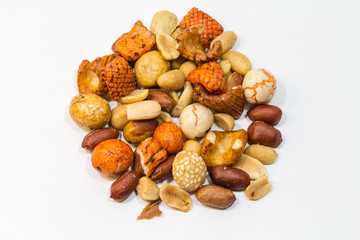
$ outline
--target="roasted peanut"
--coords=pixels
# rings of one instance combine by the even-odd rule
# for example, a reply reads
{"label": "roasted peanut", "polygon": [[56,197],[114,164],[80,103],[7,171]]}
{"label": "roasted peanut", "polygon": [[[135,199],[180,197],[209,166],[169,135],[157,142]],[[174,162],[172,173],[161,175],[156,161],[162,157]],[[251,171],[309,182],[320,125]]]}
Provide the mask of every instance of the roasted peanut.
{"label": "roasted peanut", "polygon": [[248,199],[253,200],[257,200],[263,197],[264,196],[271,190],[272,186],[268,181],[268,177],[266,176],[262,176],[256,180],[249,185],[246,189],[245,192]]}
{"label": "roasted peanut", "polygon": [[159,199],[159,188],[156,183],[149,178],[147,177],[141,177],[138,184],[136,187],[137,192],[142,199],[147,201],[151,201]]}
{"label": "roasted peanut", "polygon": [[147,97],[148,100],[153,100],[159,103],[161,107],[162,111],[171,112],[174,108],[176,106],[176,102],[169,94],[162,90],[158,89],[149,89],[149,93]]}
{"label": "roasted peanut", "polygon": [[147,100],[145,101],[138,102],[136,103],[128,104],[126,107],[127,119],[130,120],[143,120],[156,118],[160,113],[161,112],[161,108],[160,104],[156,101],[152,100]]}
{"label": "roasted peanut", "polygon": [[149,119],[151,120],[137,120],[131,121],[124,126],[123,134],[126,141],[131,144],[138,144],[140,143],[147,138],[152,136],[155,130],[158,125],[158,121],[154,119]]}
{"label": "roasted peanut", "polygon": [[118,201],[123,201],[128,198],[135,189],[137,185],[139,179],[139,175],[134,171],[128,171],[124,173],[111,185],[111,195],[110,197]]}
{"label": "roasted peanut", "polygon": [[167,92],[176,102],[177,103],[179,99],[179,97],[177,91],[173,90],[171,91],[167,91]]}
{"label": "roasted peanut", "polygon": [[230,72],[231,68],[231,64],[230,63],[228,60],[221,60],[220,62],[220,66],[224,74],[225,75]]}
{"label": "roasted peanut", "polygon": [[264,175],[266,175],[266,171],[265,168],[262,163],[258,160],[245,154],[242,154],[239,161],[233,165],[232,166],[233,168],[237,168],[242,170],[244,171],[250,176],[251,180],[255,180]]}
{"label": "roasted peanut", "polygon": [[190,61],[188,61],[184,62],[180,67],[179,69],[184,75],[186,79],[189,73],[197,68],[197,66],[194,62]]}
{"label": "roasted peanut", "polygon": [[161,111],[161,113],[159,115],[156,119],[159,123],[160,124],[164,123],[165,122],[172,122],[172,120],[171,115],[167,112]]}
{"label": "roasted peanut", "polygon": [[126,106],[128,105],[120,105],[114,108],[113,108],[112,112],[111,121],[111,125],[118,130],[123,129],[127,122],[129,121],[127,117]]}
{"label": "roasted peanut", "polygon": [[201,151],[201,145],[198,141],[194,140],[187,140],[183,146],[182,150],[184,150],[196,153],[200,155]]}
{"label": "roasted peanut", "polygon": [[175,156],[176,155],[169,155],[167,159],[168,160],[166,160],[158,165],[150,176],[150,178],[154,181],[161,181],[166,179],[172,175],[172,166]]}
{"label": "roasted peanut", "polygon": [[185,212],[189,211],[192,205],[192,200],[189,194],[184,190],[176,186],[168,184],[164,184],[160,189],[160,197],[163,202],[169,206],[174,208]]}
{"label": "roasted peanut", "polygon": [[110,139],[116,139],[118,138],[120,134],[119,131],[112,127],[108,127],[110,128],[99,129],[91,132],[87,134],[84,138],[81,147],[88,150],[93,150],[96,146],[98,144],[103,141]]}
{"label": "roasted peanut", "polygon": [[221,209],[225,209],[230,207],[235,202],[236,198],[232,191],[223,187],[215,185],[206,185],[199,189],[196,194],[196,197],[200,203],[206,206]]}
{"label": "roasted peanut", "polygon": [[232,31],[226,31],[224,32],[218,36],[211,42],[210,47],[211,49],[215,42],[219,40],[221,41],[222,49],[222,54],[223,54],[229,51],[235,44],[237,39],[237,35]]}
{"label": "roasted peanut", "polygon": [[178,22],[178,20],[177,16],[173,13],[166,10],[163,10],[158,12],[153,16],[150,27],[151,32],[155,35],[157,35],[160,33],[164,33],[169,35],[172,34],[176,27]]}
{"label": "roasted peanut", "polygon": [[148,94],[148,89],[138,89],[134,90],[130,93],[124,97],[122,99],[121,97],[121,102],[125,104],[128,104],[138,102],[143,100],[147,98]]}
{"label": "roasted peanut", "polygon": [[235,125],[235,122],[233,117],[227,114],[221,113],[217,113],[219,114],[214,114],[214,120],[217,125],[221,128],[226,131],[232,131]]}
{"label": "roasted peanut", "polygon": [[255,145],[249,145],[244,151],[244,153],[258,160],[264,164],[272,164],[276,159],[278,155],[276,151],[272,148],[270,147],[257,144],[253,144]]}
{"label": "roasted peanut", "polygon": [[251,70],[251,64],[248,58],[243,54],[239,52],[231,50],[231,51],[226,52],[221,58],[230,62],[231,66],[231,70],[237,72],[241,75],[245,75],[247,72]]}
{"label": "roasted peanut", "polygon": [[185,77],[183,73],[180,70],[176,69],[175,70],[171,70],[161,75],[157,80],[157,85],[166,90],[179,90],[183,88],[185,81]]}
{"label": "roasted peanut", "polygon": [[240,169],[229,167],[225,167],[217,166],[219,167],[215,167],[209,168],[209,174],[211,179],[213,183],[230,189],[236,191],[244,191],[246,188],[250,183],[250,177],[247,173]]}
{"label": "roasted peanut", "polygon": [[259,105],[252,107],[247,113],[248,118],[252,121],[262,121],[269,124],[273,126],[277,124],[278,124],[281,119],[282,115],[282,112],[280,108],[276,106],[270,105]]}
{"label": "roasted peanut", "polygon": [[248,135],[249,143],[254,144],[259,144],[267,146],[276,148],[280,145],[282,141],[282,137],[281,132],[277,129],[266,123],[261,121],[254,121],[248,128]]}
{"label": "roasted peanut", "polygon": [[182,111],[186,106],[190,104],[192,100],[193,88],[191,83],[187,81],[186,80],[184,87],[184,89],[177,103],[177,104],[171,113],[171,116],[175,117],[179,117]]}
{"label": "roasted peanut", "polygon": [[171,60],[171,68],[174,69],[179,69],[180,67],[180,66],[188,59],[184,58],[181,54],[177,59]]}
{"label": "roasted peanut", "polygon": [[156,37],[156,41],[157,47],[163,57],[167,60],[171,60],[179,58],[180,52],[176,50],[176,41],[170,35],[163,33],[159,33]]}

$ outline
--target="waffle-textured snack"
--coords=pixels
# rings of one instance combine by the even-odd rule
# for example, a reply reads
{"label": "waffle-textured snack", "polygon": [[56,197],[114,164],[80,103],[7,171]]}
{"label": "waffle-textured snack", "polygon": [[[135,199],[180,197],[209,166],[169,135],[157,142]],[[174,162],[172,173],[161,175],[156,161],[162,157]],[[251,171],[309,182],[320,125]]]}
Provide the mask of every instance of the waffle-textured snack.
{"label": "waffle-textured snack", "polygon": [[200,37],[203,32],[205,28],[205,25],[196,25],[184,30],[178,35],[176,39],[177,45],[177,49],[184,57],[193,61],[199,62],[203,62],[214,61],[220,58],[222,54],[222,45],[221,41],[216,41],[209,50],[210,51],[205,51],[201,41]]}
{"label": "waffle-textured snack", "polygon": [[209,47],[212,40],[214,39],[224,31],[224,28],[214,19],[206,13],[200,10],[200,12],[197,7],[193,7],[183,18],[179,24],[179,28],[186,29],[192,26],[197,25],[205,25],[206,27],[204,31],[201,35],[201,42],[205,48]]}
{"label": "waffle-textured snack", "polygon": [[106,55],[101,57],[96,58],[95,60],[90,63],[88,60],[83,60],[78,69],[77,84],[80,94],[85,93],[93,93],[101,96],[105,96],[108,91],[106,83],[100,76],[101,70],[109,63],[115,58],[120,55],[115,53],[115,54]]}
{"label": "waffle-textured snack", "polygon": [[132,62],[138,59],[142,55],[147,52],[150,51],[155,44],[156,40],[154,35],[143,25],[141,21],[137,21],[134,25],[130,32],[124,34],[116,40],[112,47],[112,50],[118,53],[129,62]]}
{"label": "waffle-textured snack", "polygon": [[124,96],[125,96],[135,89],[137,85],[136,84],[135,76],[133,72],[133,69],[125,59],[119,56],[105,66],[101,71],[101,78],[106,82],[109,93],[112,100],[117,100]]}
{"label": "waffle-textured snack", "polygon": [[222,71],[219,63],[217,62],[208,62],[199,67],[193,71],[188,75],[187,80],[192,83],[199,83],[203,85],[208,91],[214,94],[221,94],[225,92],[226,90],[226,80]]}

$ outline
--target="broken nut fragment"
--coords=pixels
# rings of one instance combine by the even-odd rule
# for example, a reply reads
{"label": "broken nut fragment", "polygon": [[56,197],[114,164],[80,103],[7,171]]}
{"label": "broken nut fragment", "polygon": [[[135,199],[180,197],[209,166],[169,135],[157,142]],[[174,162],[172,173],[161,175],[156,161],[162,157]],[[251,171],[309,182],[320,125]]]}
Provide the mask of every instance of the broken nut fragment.
{"label": "broken nut fragment", "polygon": [[139,216],[136,218],[139,220],[146,219],[148,220],[154,218],[152,217],[157,217],[161,215],[162,213],[162,212],[159,208],[159,206],[161,202],[161,200],[157,200],[157,201],[150,202],[143,210]]}
{"label": "broken nut fragment", "polygon": [[151,201],[159,199],[159,188],[155,182],[153,181],[148,177],[141,177],[139,181],[137,186],[136,187],[137,192],[142,199],[147,201]]}
{"label": "broken nut fragment", "polygon": [[217,125],[221,128],[226,131],[232,131],[235,125],[235,122],[233,117],[227,114],[221,113],[217,113],[219,114],[214,114],[214,120]]}
{"label": "broken nut fragment", "polygon": [[233,168],[237,168],[242,170],[244,171],[250,176],[251,180],[255,180],[264,175],[266,175],[266,171],[264,165],[258,160],[245,154],[242,154],[239,161],[233,165],[232,166]]}
{"label": "broken nut fragment", "polygon": [[160,188],[160,192],[159,192],[161,200],[169,206],[178,210],[186,212],[189,211],[192,205],[192,200],[189,194],[184,190],[176,186],[168,184],[165,184]]}
{"label": "broken nut fragment", "polygon": [[264,196],[271,190],[272,186],[268,181],[268,177],[264,175],[265,176],[262,176],[253,182],[246,188],[245,192],[248,199],[253,200],[257,200],[263,197]]}
{"label": "broken nut fragment", "polygon": [[176,59],[179,57],[180,53],[176,48],[176,41],[170,35],[163,33],[158,33],[156,37],[156,41],[157,47],[163,57],[167,60],[171,60]]}
{"label": "broken nut fragment", "polygon": [[238,160],[242,153],[247,142],[247,132],[242,129],[241,130],[229,132],[214,131],[210,131],[205,137],[203,142],[201,151],[201,155],[205,162],[207,167],[224,166],[228,166],[234,164]]}

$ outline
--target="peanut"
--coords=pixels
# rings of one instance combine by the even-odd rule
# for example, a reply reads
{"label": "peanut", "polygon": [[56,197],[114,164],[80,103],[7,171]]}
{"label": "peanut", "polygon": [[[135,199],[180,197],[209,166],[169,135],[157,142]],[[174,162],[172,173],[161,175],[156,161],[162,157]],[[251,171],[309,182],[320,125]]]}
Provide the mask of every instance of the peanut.
{"label": "peanut", "polygon": [[244,171],[250,176],[251,180],[255,180],[264,175],[266,175],[266,171],[265,168],[262,163],[258,160],[245,154],[242,154],[239,161],[233,165],[232,166],[233,168],[237,168],[242,170]]}
{"label": "peanut", "polygon": [[221,209],[225,209],[230,207],[235,202],[236,198],[232,191],[223,187],[215,185],[206,185],[199,189],[196,194],[196,197],[200,203],[206,206]]}
{"label": "peanut", "polygon": [[189,211],[192,205],[192,200],[189,194],[184,190],[176,186],[168,184],[164,184],[160,189],[160,192],[159,192],[161,200],[166,204],[169,206],[174,208],[185,212]]}
{"label": "peanut", "polygon": [[141,198],[147,201],[151,201],[159,199],[159,188],[156,183],[149,178],[147,177],[141,177],[138,184],[136,187],[136,189],[138,193]]}
{"label": "peanut", "polygon": [[278,155],[276,151],[273,148],[257,144],[252,144],[254,145],[249,145],[244,151],[244,153],[252,157],[257,159],[264,164],[269,165],[267,164],[272,164],[276,159]]}
{"label": "peanut", "polygon": [[268,181],[268,177],[266,176],[262,176],[256,180],[249,185],[246,189],[245,192],[248,199],[253,200],[257,200],[263,197],[264,196],[271,190],[272,186]]}

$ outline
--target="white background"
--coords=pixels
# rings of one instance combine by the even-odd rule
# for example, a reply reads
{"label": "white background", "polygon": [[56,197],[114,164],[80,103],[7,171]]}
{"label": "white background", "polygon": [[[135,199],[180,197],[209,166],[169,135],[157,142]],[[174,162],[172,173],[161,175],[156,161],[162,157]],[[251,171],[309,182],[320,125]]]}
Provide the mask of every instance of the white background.
{"label": "white background", "polygon": [[[1,71],[0,192],[0,239],[266,239],[360,239],[360,126],[359,100],[360,82],[360,1],[217,1],[119,1],[60,1],[56,3],[33,1],[0,1],[0,67]],[[91,167],[90,154],[79,146],[85,133],[69,118],[68,109],[71,98],[77,94],[76,81],[77,68],[83,59],[91,60],[111,52],[111,45],[121,34],[130,30],[138,18],[148,27],[154,12],[165,9],[175,12],[180,20],[192,6],[196,6],[218,20],[226,29],[236,31],[239,39],[234,49],[247,55],[255,68],[264,67],[274,74],[278,81],[278,90],[271,103],[282,108],[284,115],[278,127],[283,133],[284,143],[277,149],[279,157],[275,164],[266,167],[273,189],[267,196],[258,201],[248,201],[242,192],[236,194],[237,200],[233,207],[224,211],[203,207],[193,195],[193,208],[187,213],[176,211],[162,204],[163,216],[147,221],[135,220],[146,203],[134,194],[122,204],[109,199],[109,188],[113,180],[101,176]],[[250,122],[242,116],[235,127],[246,129]]]}

